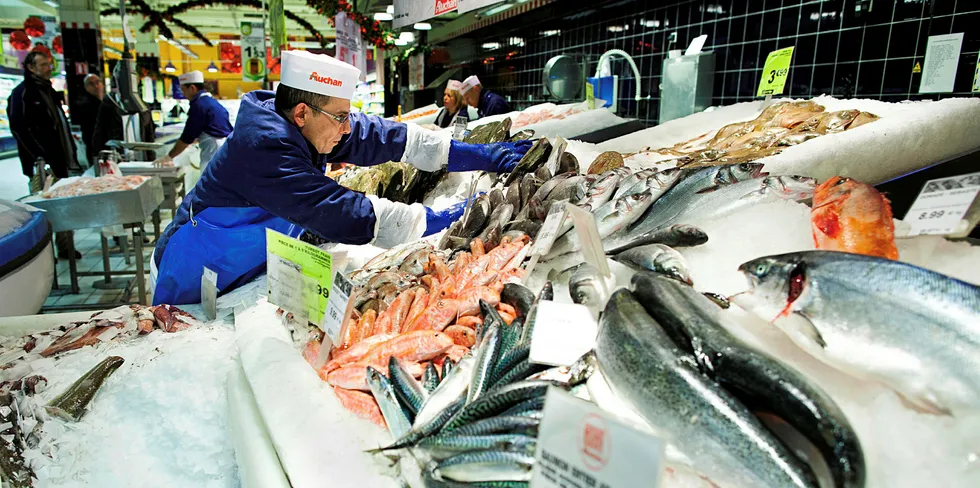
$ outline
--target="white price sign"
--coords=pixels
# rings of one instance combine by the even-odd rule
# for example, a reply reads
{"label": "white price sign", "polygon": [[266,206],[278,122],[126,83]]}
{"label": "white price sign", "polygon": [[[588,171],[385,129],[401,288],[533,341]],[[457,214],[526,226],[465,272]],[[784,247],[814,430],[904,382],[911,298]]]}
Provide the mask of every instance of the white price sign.
{"label": "white price sign", "polygon": [[928,181],[909,210],[903,221],[911,226],[909,236],[928,234],[933,235],[944,235],[963,232],[959,227],[967,212],[980,191],[980,172],[970,174],[937,179]]}
{"label": "white price sign", "polygon": [[546,166],[553,175],[557,174],[561,158],[564,153],[568,142],[559,136],[556,140],[552,150],[546,163]]}
{"label": "white price sign", "polygon": [[529,360],[533,363],[555,366],[568,366],[595,347],[598,325],[587,306],[542,300],[538,303],[534,328],[532,332]]}
{"label": "white price sign", "polygon": [[660,486],[665,445],[661,439],[640,431],[623,422],[589,402],[579,399],[555,387],[551,387],[547,394],[538,439],[530,486],[534,488],[631,488],[636,487],[655,488]]}
{"label": "white price sign", "polygon": [[565,219],[566,207],[567,200],[562,200],[552,204],[548,212],[547,216],[538,233],[531,251],[532,255],[542,256],[548,253],[554,242],[558,236],[557,233],[562,223]]}
{"label": "white price sign", "polygon": [[353,289],[353,285],[339,270],[334,277],[332,287],[329,296],[326,310],[321,328],[331,340],[334,343],[338,343],[350,296]]}
{"label": "white price sign", "polygon": [[266,55],[264,25],[262,22],[240,22],[241,40],[242,76],[243,81],[260,81],[264,79],[266,75]]}
{"label": "white price sign", "polygon": [[611,276],[606,256],[598,230],[594,215],[576,206],[569,203],[566,208],[573,221],[574,226],[581,244],[581,251],[584,257],[584,261],[596,267],[599,271],[600,275],[607,278]]}
{"label": "white price sign", "polygon": [[454,120],[454,126],[453,139],[458,141],[462,140],[465,135],[466,130],[468,123],[468,119],[463,116],[457,115]]}
{"label": "white price sign", "polygon": [[213,321],[216,317],[217,283],[217,273],[204,266],[201,281],[201,288],[202,304],[206,318]]}

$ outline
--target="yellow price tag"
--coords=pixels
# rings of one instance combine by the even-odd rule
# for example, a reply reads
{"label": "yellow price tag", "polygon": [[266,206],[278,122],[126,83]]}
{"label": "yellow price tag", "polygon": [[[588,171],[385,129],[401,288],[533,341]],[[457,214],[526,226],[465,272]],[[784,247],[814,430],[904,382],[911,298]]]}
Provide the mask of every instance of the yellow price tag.
{"label": "yellow price tag", "polygon": [[589,110],[595,110],[595,104],[594,87],[591,83],[587,82],[585,87],[586,93],[586,99],[587,105]]}
{"label": "yellow price tag", "polygon": [[289,312],[306,317],[311,322],[319,324],[326,310],[333,279],[331,254],[312,245],[267,228],[267,295],[270,302]]}
{"label": "yellow price tag", "polygon": [[793,46],[786,48],[774,51],[769,54],[763,69],[762,78],[758,89],[757,96],[776,95],[782,95],[788,74],[794,48]]}
{"label": "yellow price tag", "polygon": [[980,59],[978,59],[976,67],[975,73],[972,90],[975,93],[980,92]]}

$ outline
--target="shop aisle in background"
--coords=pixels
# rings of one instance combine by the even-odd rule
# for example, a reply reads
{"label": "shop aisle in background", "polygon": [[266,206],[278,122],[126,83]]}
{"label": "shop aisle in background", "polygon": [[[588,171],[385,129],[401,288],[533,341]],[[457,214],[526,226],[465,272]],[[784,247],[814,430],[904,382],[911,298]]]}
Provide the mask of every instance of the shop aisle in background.
{"label": "shop aisle in background", "polygon": [[28,178],[22,173],[21,163],[18,157],[15,155],[11,157],[0,159],[0,199],[13,200],[29,195]]}

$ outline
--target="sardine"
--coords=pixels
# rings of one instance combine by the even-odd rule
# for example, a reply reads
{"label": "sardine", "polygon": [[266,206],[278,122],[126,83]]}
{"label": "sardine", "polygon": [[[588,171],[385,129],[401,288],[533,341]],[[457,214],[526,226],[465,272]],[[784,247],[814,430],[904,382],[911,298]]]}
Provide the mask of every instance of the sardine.
{"label": "sardine", "polygon": [[627,402],[673,445],[690,458],[700,471],[720,484],[727,486],[819,487],[812,471],[772,434],[753,413],[730,394],[699,372],[692,356],[680,350],[656,321],[651,318],[628,290],[620,290],[612,295],[601,317],[596,349],[600,370],[613,391]]}
{"label": "sardine", "polygon": [[608,254],[615,254],[637,246],[652,244],[663,244],[672,247],[691,247],[703,244],[708,241],[708,235],[701,229],[692,225],[682,224],[675,224],[667,227],[655,229],[651,231],[634,237],[631,242],[625,245],[606,249]]}
{"label": "sardine", "polygon": [[534,461],[534,457],[526,454],[513,452],[494,450],[486,450],[463,453],[449,458],[439,463],[433,470],[433,474],[438,478],[464,482],[501,481],[528,481],[531,475],[531,471]]}
{"label": "sardine", "polygon": [[689,285],[693,284],[690,275],[685,259],[678,251],[664,244],[649,244],[632,248],[616,255],[613,259],[636,269],[656,272],[680,281]]}
{"label": "sardine", "polygon": [[[747,304],[767,320],[772,320],[804,349],[831,366],[858,377],[882,382],[896,390],[909,402],[926,412],[947,414],[959,409],[973,411],[980,405],[980,287],[902,262],[862,255],[828,251],[807,251],[759,258],[742,264],[738,269],[750,279],[752,303]],[[745,296],[732,297],[736,303],[744,306]]]}
{"label": "sardine", "polygon": [[585,263],[570,275],[568,286],[570,295],[574,303],[585,305],[591,307],[601,307],[604,303],[605,292],[601,277],[598,270],[594,266]]}
{"label": "sardine", "polygon": [[395,393],[400,402],[406,409],[410,416],[414,417],[420,409],[426,398],[426,395],[421,385],[406,371],[397,357],[393,355],[389,357],[388,368],[389,379],[394,389]]}
{"label": "sardine", "polygon": [[369,388],[379,407],[392,436],[397,439],[407,434],[410,430],[412,425],[408,415],[402,407],[398,400],[393,386],[385,376],[372,367],[367,366],[367,380]]}
{"label": "sardine", "polygon": [[94,397],[106,379],[124,363],[124,358],[117,356],[110,356],[100,362],[77,380],[67,389],[48,403],[44,408],[48,413],[68,421],[78,422],[87,411],[87,407]]}
{"label": "sardine", "polygon": [[809,381],[800,373],[789,368],[774,358],[749,346],[728,331],[721,321],[720,309],[691,287],[652,273],[640,272],[632,278],[633,293],[646,310],[671,336],[676,344],[696,358],[701,371],[716,381],[744,403],[758,410],[771,411],[790,423],[818,448],[831,470],[837,487],[857,488],[864,485],[866,471],[862,450],[856,433],[832,398]]}

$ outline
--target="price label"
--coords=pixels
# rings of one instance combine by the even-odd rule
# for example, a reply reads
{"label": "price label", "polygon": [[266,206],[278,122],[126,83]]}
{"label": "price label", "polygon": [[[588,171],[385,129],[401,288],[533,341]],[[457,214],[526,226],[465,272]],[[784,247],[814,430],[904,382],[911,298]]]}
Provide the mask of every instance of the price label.
{"label": "price label", "polygon": [[465,135],[468,122],[468,119],[465,117],[457,115],[454,120],[453,139],[458,141],[462,140]]}
{"label": "price label", "polygon": [[548,253],[554,242],[557,237],[557,233],[561,225],[565,218],[567,200],[562,200],[552,204],[546,218],[539,231],[531,251],[532,255],[542,256]]}
{"label": "price label", "polygon": [[327,309],[320,327],[334,343],[338,343],[348,304],[353,288],[353,284],[339,271],[334,274],[332,287],[327,304]]}
{"label": "price label", "polygon": [[217,273],[204,266],[201,281],[201,290],[202,304],[206,318],[213,321],[216,317],[217,281]]}
{"label": "price label", "polygon": [[266,56],[264,22],[240,22],[241,41],[242,81],[260,81],[264,79],[266,75]]}
{"label": "price label", "polygon": [[326,310],[332,283],[332,257],[330,253],[312,245],[267,228],[267,295],[270,302],[289,312],[315,323],[321,323]]}
{"label": "price label", "polygon": [[556,366],[569,366],[586,353],[594,348],[598,329],[598,325],[588,307],[581,305],[542,300],[538,304],[535,320],[535,326],[532,332],[529,360],[534,363]]}
{"label": "price label", "polygon": [[535,488],[594,488],[659,487],[663,470],[665,444],[663,440],[636,429],[593,404],[577,398],[559,388],[551,387],[546,395],[530,485]]}
{"label": "price label", "polygon": [[786,48],[774,51],[769,54],[763,69],[762,78],[758,89],[757,96],[775,95],[779,95],[783,93],[788,74],[794,48],[793,46]]}
{"label": "price label", "polygon": [[587,106],[589,110],[595,110],[595,91],[594,86],[590,83],[586,81],[585,89]]}
{"label": "price label", "polygon": [[980,172],[970,174],[931,180],[927,182],[906,215],[903,221],[911,227],[909,236],[928,234],[933,235],[940,235],[957,234],[970,231],[967,229],[960,229],[961,223],[980,191]]}
{"label": "price label", "polygon": [[567,141],[559,135],[555,141],[552,152],[551,152],[547,161],[546,162],[546,166],[553,175],[557,173],[560,164],[560,160],[567,146]]}
{"label": "price label", "polygon": [[980,57],[979,57],[976,65],[974,78],[973,80],[972,93],[976,93],[980,92]]}
{"label": "price label", "polygon": [[599,272],[601,276],[608,278],[611,274],[606,256],[598,230],[594,215],[574,205],[567,203],[566,209],[571,217],[576,232],[579,240],[582,254],[585,262],[594,266]]}

